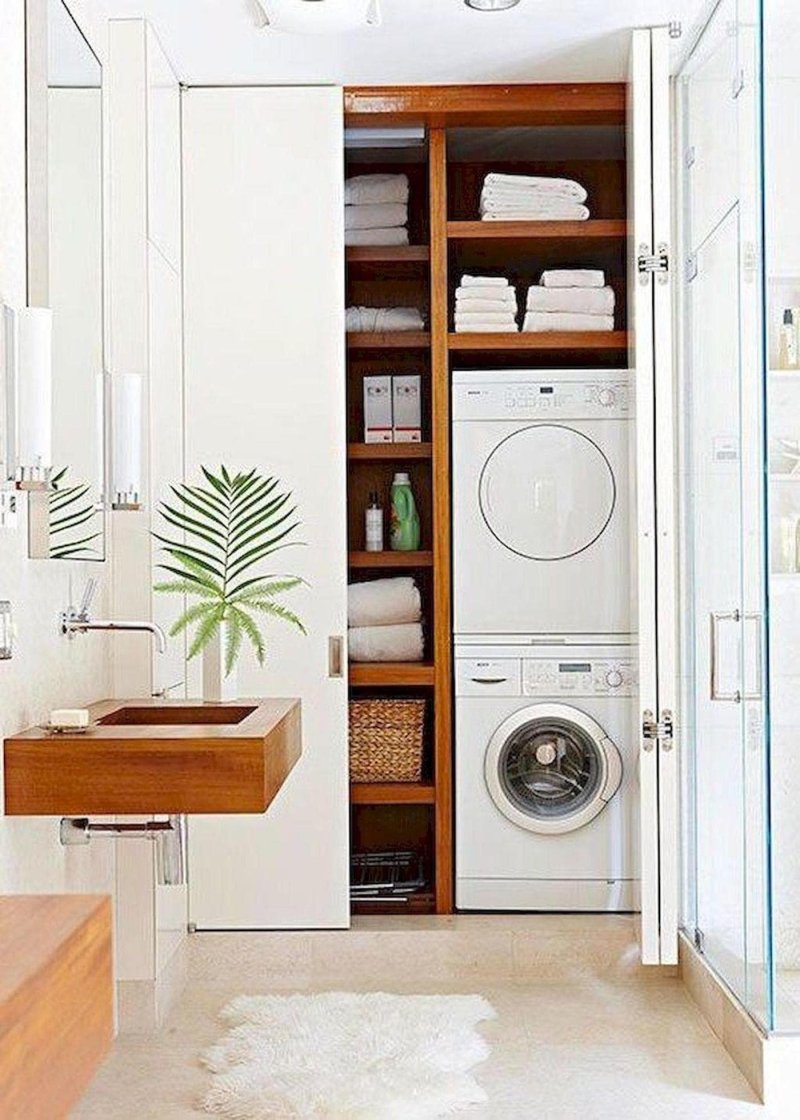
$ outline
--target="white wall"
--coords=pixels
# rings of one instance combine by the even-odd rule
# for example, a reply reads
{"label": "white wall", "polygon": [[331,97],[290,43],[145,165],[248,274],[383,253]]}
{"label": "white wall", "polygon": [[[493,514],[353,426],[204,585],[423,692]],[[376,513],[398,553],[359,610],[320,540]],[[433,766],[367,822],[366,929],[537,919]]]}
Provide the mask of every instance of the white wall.
{"label": "white wall", "polygon": [[[95,634],[70,642],[57,633],[57,615],[67,605],[70,574],[78,590],[90,573],[107,580],[107,569],[97,565],[28,560],[24,498],[20,523],[15,532],[0,530],[0,597],[11,599],[19,631],[14,659],[0,663],[0,732],[4,737],[45,718],[53,707],[83,705],[110,694],[110,640]],[[0,299],[20,307],[26,300],[24,0],[5,0],[0,7],[0,253]],[[58,821],[48,818],[4,818],[0,820],[0,892],[57,892],[79,890],[112,892],[114,883],[114,845],[64,849],[58,842]]]}

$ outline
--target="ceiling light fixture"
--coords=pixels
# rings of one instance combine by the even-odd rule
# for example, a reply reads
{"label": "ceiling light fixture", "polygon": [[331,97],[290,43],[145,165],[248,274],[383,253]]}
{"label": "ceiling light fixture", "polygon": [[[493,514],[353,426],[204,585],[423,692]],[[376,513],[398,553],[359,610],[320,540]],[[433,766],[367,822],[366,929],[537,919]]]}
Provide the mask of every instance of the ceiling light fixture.
{"label": "ceiling light fixture", "polygon": [[381,25],[380,0],[247,0],[254,25],[259,28],[298,34],[338,34]]}
{"label": "ceiling light fixture", "polygon": [[501,11],[510,9],[518,5],[521,0],[464,0],[465,4],[473,10],[482,11]]}

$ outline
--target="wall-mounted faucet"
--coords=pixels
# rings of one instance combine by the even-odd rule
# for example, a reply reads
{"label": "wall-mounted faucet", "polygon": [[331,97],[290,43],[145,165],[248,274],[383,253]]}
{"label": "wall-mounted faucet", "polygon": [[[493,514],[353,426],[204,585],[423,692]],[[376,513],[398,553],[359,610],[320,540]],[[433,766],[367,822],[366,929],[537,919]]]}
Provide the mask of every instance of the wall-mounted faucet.
{"label": "wall-mounted faucet", "polygon": [[123,620],[92,620],[89,614],[90,607],[97,590],[97,581],[89,578],[80,605],[77,609],[71,605],[60,615],[61,633],[73,638],[76,633],[84,633],[92,631],[129,632],[148,632],[153,635],[159,652],[164,653],[166,649],[166,638],[161,626],[149,621]]}

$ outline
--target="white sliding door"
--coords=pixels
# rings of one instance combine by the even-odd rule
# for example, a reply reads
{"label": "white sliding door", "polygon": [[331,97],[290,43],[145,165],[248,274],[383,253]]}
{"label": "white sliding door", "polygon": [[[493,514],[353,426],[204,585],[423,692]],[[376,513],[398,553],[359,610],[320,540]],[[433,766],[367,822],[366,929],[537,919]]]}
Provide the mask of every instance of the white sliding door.
{"label": "white sliding door", "polygon": [[635,30],[630,61],[627,149],[629,173],[629,301],[630,363],[636,391],[636,435],[632,468],[636,491],[631,538],[634,551],[634,614],[637,619],[640,692],[635,725],[640,728],[639,774],[640,792],[641,951],[645,964],[672,964],[677,957],[678,848],[676,739],[671,733],[675,690],[675,579],[672,318],[672,278],[669,261],[671,215],[668,44],[667,31]]}
{"label": "white sliding door", "polygon": [[[190,89],[183,94],[186,474],[196,479],[200,466],[258,470],[278,477],[295,495],[305,546],[279,553],[281,569],[306,578],[309,587],[293,593],[292,604],[308,627],[307,638],[287,625],[268,625],[268,660],[263,670],[245,652],[238,672],[241,696],[298,696],[303,703],[303,756],[266,816],[192,818],[190,837],[190,920],[200,929],[345,927],[349,922],[348,855],[347,677],[329,675],[329,637],[343,635],[346,627],[345,404],[342,94],[340,88],[283,88]],[[199,694],[199,667],[190,664],[190,694]]]}

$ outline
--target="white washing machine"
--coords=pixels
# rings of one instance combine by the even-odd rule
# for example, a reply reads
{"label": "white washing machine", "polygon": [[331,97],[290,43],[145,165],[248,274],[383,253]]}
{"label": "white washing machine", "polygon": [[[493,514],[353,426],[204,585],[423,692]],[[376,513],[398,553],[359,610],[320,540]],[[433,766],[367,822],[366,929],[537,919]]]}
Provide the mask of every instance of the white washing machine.
{"label": "white washing machine", "polygon": [[629,646],[540,646],[532,645],[485,646],[459,644],[456,650],[456,902],[460,909],[548,911],[630,911],[639,910],[637,749],[635,731],[636,668]]}
{"label": "white washing machine", "polygon": [[454,599],[456,636],[481,636],[502,641],[506,635],[545,634],[627,636],[631,631],[629,571],[629,431],[632,402],[627,370],[513,370],[507,371],[454,372],[452,393],[453,467]]}

